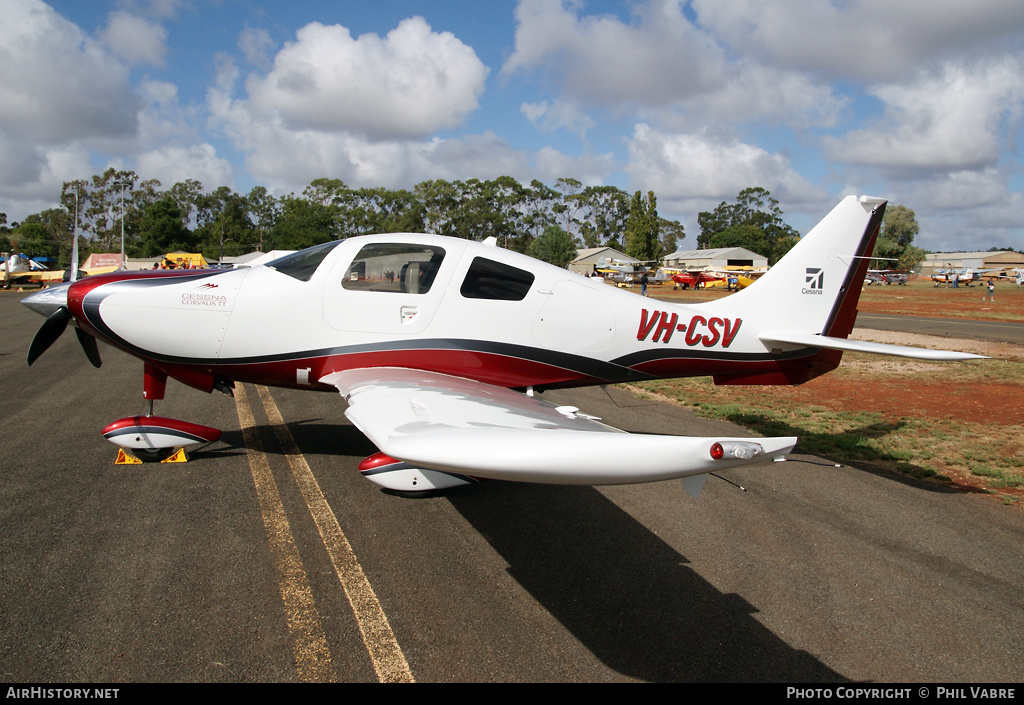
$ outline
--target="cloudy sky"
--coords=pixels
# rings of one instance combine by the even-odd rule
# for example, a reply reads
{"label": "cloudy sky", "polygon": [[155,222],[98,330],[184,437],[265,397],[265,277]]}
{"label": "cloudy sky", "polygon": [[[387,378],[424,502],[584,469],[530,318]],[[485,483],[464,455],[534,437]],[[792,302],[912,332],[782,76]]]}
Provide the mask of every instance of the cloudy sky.
{"label": "cloudy sky", "polygon": [[11,222],[55,204],[64,181],[92,176],[114,165],[170,186],[189,177],[211,190],[223,184],[243,193],[260,184],[277,194],[298,193],[315,177],[341,178],[348,186],[410,187],[423,180],[512,177],[552,184],[560,177],[656,193],[660,215],[685,223],[690,244],[699,232],[695,216],[753,185],[767,188],[780,202],[786,221],[804,233],[843,196],[854,192],[882,196],[915,210],[922,227],[917,244],[932,251],[1024,246],[1024,177],[1019,149],[1024,112],[1024,3],[1019,0],[557,0],[293,0],[289,2],[230,0],[0,0],[0,208]]}

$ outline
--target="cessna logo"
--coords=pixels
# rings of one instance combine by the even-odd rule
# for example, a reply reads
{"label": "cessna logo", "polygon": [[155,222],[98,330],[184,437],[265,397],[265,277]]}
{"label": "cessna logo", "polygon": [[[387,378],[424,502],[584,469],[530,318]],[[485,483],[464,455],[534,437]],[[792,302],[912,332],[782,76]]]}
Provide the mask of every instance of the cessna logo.
{"label": "cessna logo", "polygon": [[693,316],[688,323],[679,321],[678,313],[672,313],[655,311],[650,312],[646,309],[642,309],[637,339],[643,341],[653,334],[651,341],[668,343],[676,331],[680,332],[687,346],[703,345],[705,347],[712,347],[719,343],[724,347],[729,347],[739,330],[742,319],[735,319],[714,317],[706,319],[701,316]]}
{"label": "cessna logo", "polygon": [[823,292],[823,269],[808,267],[806,270],[806,283],[809,285],[801,290],[803,294],[821,295]]}
{"label": "cessna logo", "polygon": [[211,283],[206,283],[194,288],[193,292],[186,292],[181,294],[181,304],[187,306],[193,307],[214,308],[225,308],[227,304],[227,297],[214,293],[195,293],[196,291],[207,292],[217,289],[218,285]]}

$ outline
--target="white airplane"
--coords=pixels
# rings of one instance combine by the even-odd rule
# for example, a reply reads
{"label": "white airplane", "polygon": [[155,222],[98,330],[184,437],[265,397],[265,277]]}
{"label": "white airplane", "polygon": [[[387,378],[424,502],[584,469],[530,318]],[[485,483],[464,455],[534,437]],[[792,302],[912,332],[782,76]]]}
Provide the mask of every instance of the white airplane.
{"label": "white airplane", "polygon": [[1004,270],[1003,274],[995,277],[1001,279],[1008,279],[1015,282],[1018,287],[1024,285],[1024,268]]}
{"label": "white airplane", "polygon": [[937,287],[941,284],[947,284],[953,282],[954,275],[956,275],[956,283],[968,287],[975,283],[980,283],[993,272],[1000,272],[1000,269],[982,269],[978,270],[969,268],[959,270],[951,269],[939,269],[934,272],[931,277],[933,281],[933,287]]}
{"label": "white airplane", "polygon": [[0,284],[5,289],[9,289],[14,283],[37,283],[41,281],[42,273],[46,271],[46,267],[24,255],[13,253],[0,253],[3,260],[0,264]]}
{"label": "white airplane", "polygon": [[162,399],[167,376],[204,391],[230,391],[235,382],[338,392],[349,402],[345,414],[381,451],[360,465],[365,476],[386,488],[408,491],[439,489],[482,479],[589,485],[635,483],[680,478],[695,497],[709,472],[785,457],[797,438],[690,437],[626,434],[572,407],[556,406],[532,396],[543,389],[710,375],[720,384],[798,384],[837,367],[843,351],[861,351],[936,360],[963,360],[981,356],[847,340],[856,318],[856,307],[885,206],[884,199],[847,197],[751,289],[709,303],[677,304],[653,301],[487,243],[429,235],[393,234],[354,237],[309,248],[257,267],[233,270],[122,271],[89,277],[28,296],[22,303],[47,317],[29,350],[29,365],[72,323],[91,361],[99,365],[97,339],[142,359],[149,414],[116,421],[103,430],[110,441],[145,454],[220,437],[218,430],[152,415],[153,399]]}
{"label": "white airplane", "polygon": [[667,275],[660,271],[653,273],[650,265],[656,265],[657,261],[641,262],[625,262],[615,259],[609,260],[605,258],[599,258],[595,270],[603,278],[618,284],[639,284],[642,276],[646,274],[652,284],[667,281]]}

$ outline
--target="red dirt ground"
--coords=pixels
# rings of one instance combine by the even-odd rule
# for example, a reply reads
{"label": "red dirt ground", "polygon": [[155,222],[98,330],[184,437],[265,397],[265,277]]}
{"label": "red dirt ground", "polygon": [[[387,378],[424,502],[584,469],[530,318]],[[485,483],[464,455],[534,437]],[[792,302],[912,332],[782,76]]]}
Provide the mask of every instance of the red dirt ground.
{"label": "red dirt ground", "polygon": [[[878,412],[893,420],[903,417],[944,419],[948,418],[993,426],[1015,426],[1020,433],[1020,446],[1024,448],[1024,379],[1000,378],[991,382],[958,383],[955,379],[938,376],[931,382],[905,372],[914,370],[915,362],[866,356],[852,359],[845,355],[842,366],[857,370],[858,374],[827,374],[798,387],[773,387],[770,392],[790,400],[836,409]],[[982,301],[986,288],[976,285],[956,290],[934,287],[928,281],[914,281],[906,286],[864,287],[858,308],[862,312],[948,318],[963,318],[1024,323],[1024,291],[1011,283],[1000,282],[996,287],[996,302]],[[993,362],[1024,360],[1024,346],[967,340],[959,340],[855,329],[853,337],[882,342],[967,351],[995,358]],[[708,290],[704,292],[652,292],[654,296],[680,302],[714,299],[728,294]],[[947,473],[955,484],[966,490],[980,491],[989,483],[983,478],[952,468]],[[999,492],[1024,498],[1024,488],[1010,488]]]}
{"label": "red dirt ground", "polygon": [[[1018,384],[999,382],[966,388],[937,379],[934,383],[923,382],[918,378],[910,384],[903,375],[887,373],[885,363],[880,362],[869,386],[861,379],[853,380],[836,375],[827,375],[790,390],[798,400],[803,393],[820,405],[827,399],[834,408],[879,411],[896,417],[909,415],[933,418],[955,417],[978,422],[1019,425],[1024,424],[1024,379]],[[858,308],[861,312],[948,318],[972,318],[982,320],[1024,323],[1024,289],[1009,283],[999,283],[996,288],[997,302],[981,301],[986,289],[976,284],[955,290],[932,286],[931,282],[918,280],[904,286],[864,286]],[[908,335],[856,329],[853,336],[882,342],[961,350],[1005,360],[1024,360],[1024,346]],[[667,288],[651,293],[655,297],[677,302],[710,300],[728,295],[720,290],[674,292]],[[844,356],[843,366],[849,364]]]}
{"label": "red dirt ground", "polygon": [[[845,384],[827,375],[811,382],[817,384],[820,396],[841,399],[845,408],[866,409],[886,412],[894,416],[950,417],[983,423],[1021,426],[1024,433],[1024,380],[1009,383],[1004,379],[985,384],[972,383],[969,387],[950,383],[939,378],[927,383],[918,378],[911,385],[901,382],[900,375],[877,376],[869,386]],[[944,318],[969,318],[990,321],[1024,322],[1024,291],[1011,283],[999,283],[996,288],[996,302],[982,300],[987,290],[979,285],[957,289],[936,288],[926,281],[916,281],[907,286],[865,287],[858,306],[859,311]],[[887,339],[885,333],[856,330],[853,336],[890,342],[960,350],[989,356],[998,360],[1024,360],[1024,346],[937,338],[929,340],[923,335],[919,340],[907,340],[908,336],[894,335]]]}
{"label": "red dirt ground", "polygon": [[790,391],[785,395],[799,401],[804,397],[809,404],[850,411],[872,411],[882,413],[887,419],[898,419],[903,417],[950,418],[970,422],[1003,425],[1024,425],[1024,385],[997,384],[985,385],[983,394],[938,382],[929,384],[915,381],[911,387],[898,379],[888,380],[874,380],[867,386],[864,381],[825,375]]}

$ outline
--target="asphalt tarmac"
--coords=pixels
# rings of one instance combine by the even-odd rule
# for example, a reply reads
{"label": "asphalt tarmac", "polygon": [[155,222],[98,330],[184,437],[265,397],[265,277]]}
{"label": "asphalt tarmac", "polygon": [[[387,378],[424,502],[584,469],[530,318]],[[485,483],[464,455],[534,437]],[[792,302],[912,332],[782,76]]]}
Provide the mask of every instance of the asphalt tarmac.
{"label": "asphalt tarmac", "polygon": [[[42,319],[18,304],[23,295],[2,291],[0,302],[0,681],[44,683],[376,681],[463,682],[577,682],[973,683],[1024,682],[1024,513],[985,497],[803,455],[710,478],[696,501],[676,481],[597,489],[486,482],[419,499],[390,495],[359,476],[355,466],[375,449],[345,418],[339,396],[242,386],[236,397],[202,393],[171,381],[156,413],[222,428],[223,440],[195,451],[186,464],[119,465],[99,429],[114,419],[143,413],[141,362],[102,345],[103,368],[91,368],[70,330],[29,369],[24,354]],[[731,424],[698,419],[683,410],[630,396],[617,388],[544,393],[543,398],[571,404],[629,432],[678,434],[739,433]]]}
{"label": "asphalt tarmac", "polygon": [[902,331],[944,337],[1024,344],[1024,324],[1009,322],[963,319],[934,318],[917,316],[905,316],[859,312],[856,325],[867,328],[891,331]]}

